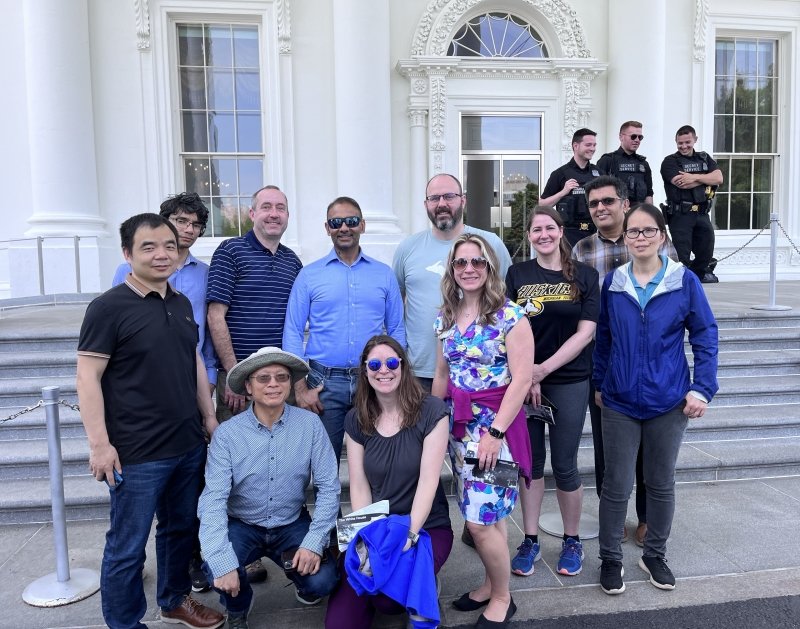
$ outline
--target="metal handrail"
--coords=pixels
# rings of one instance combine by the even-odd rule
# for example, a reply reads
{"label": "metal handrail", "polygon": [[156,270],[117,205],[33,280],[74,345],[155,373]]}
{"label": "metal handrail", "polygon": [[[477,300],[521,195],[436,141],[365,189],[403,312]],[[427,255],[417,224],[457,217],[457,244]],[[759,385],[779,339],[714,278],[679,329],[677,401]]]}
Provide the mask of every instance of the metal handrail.
{"label": "metal handrail", "polygon": [[[76,289],[77,294],[82,294],[81,281],[80,258],[80,241],[82,237],[77,235],[71,236],[39,236],[27,238],[20,238],[0,240],[0,245],[18,242],[35,241],[37,250],[37,264],[39,291],[40,297],[45,295],[43,248],[44,239],[69,239],[73,240],[74,246],[74,254]],[[88,236],[92,238],[98,238],[95,236]]]}

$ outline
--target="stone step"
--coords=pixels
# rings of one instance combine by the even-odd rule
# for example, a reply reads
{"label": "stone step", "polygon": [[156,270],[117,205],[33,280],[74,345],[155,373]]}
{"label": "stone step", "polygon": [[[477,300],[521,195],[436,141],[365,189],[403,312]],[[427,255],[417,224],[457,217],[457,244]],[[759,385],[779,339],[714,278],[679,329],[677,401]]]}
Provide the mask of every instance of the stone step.
{"label": "stone step", "polygon": [[[800,384],[800,349],[772,349],[768,350],[738,351],[727,351],[719,353],[718,378],[751,375],[755,373],[762,376],[798,374],[798,380]],[[693,359],[690,353],[688,357],[690,366],[693,367]]]}
{"label": "stone step", "polygon": [[713,405],[720,407],[765,404],[780,404],[800,402],[800,374],[774,375],[766,377],[759,374],[746,376],[728,377],[719,378],[720,388],[713,401]]}
{"label": "stone step", "polygon": [[[0,441],[5,441],[21,439],[46,439],[47,435],[45,407],[39,407],[10,421],[0,424]],[[58,408],[60,431],[62,438],[85,437],[85,432],[78,411],[59,404]],[[23,407],[6,407],[0,409],[0,420],[22,410]]]}
{"label": "stone step", "polygon": [[744,328],[795,328],[800,327],[800,313],[795,309],[787,311],[761,311],[752,309],[735,313],[727,312],[715,314],[719,329]]}
{"label": "stone step", "polygon": [[77,403],[76,384],[76,375],[62,376],[30,377],[23,378],[0,379],[0,407],[25,407],[33,405],[42,398],[41,389],[46,386],[58,386],[60,390],[59,398],[71,403]]}
{"label": "stone step", "polygon": [[[32,439],[30,440],[0,441],[0,480],[44,478],[49,477],[49,457],[47,439]],[[61,438],[61,452],[64,477],[87,474],[88,469],[89,446],[86,438]]]}
{"label": "stone step", "polygon": [[77,356],[75,350],[60,350],[50,349],[37,351],[0,352],[0,373],[3,379],[13,379],[31,377],[60,376],[70,376],[75,377],[76,372]]}
{"label": "stone step", "polygon": [[719,330],[719,353],[733,351],[773,350],[794,349],[800,349],[800,327],[782,328],[735,328]]}
{"label": "stone step", "polygon": [[[52,521],[52,511],[49,478],[34,478],[21,480],[3,480],[3,491],[0,497],[0,524],[42,523]],[[85,474],[80,476],[69,476],[64,478],[65,512],[68,521],[109,519],[109,494],[105,483],[96,481],[91,475]]]}
{"label": "stone step", "polygon": [[78,337],[77,331],[73,332],[59,332],[49,335],[18,334],[0,333],[0,354],[23,352],[54,351],[77,351]]}

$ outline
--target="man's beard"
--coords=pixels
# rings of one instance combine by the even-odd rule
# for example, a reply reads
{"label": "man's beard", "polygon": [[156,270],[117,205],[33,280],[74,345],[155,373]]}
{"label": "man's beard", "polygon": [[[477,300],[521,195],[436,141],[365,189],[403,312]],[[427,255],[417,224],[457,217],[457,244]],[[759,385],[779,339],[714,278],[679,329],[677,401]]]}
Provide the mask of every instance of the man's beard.
{"label": "man's beard", "polygon": [[444,214],[438,217],[436,212],[428,213],[431,222],[439,231],[451,231],[463,220],[463,209],[460,208],[446,215]]}

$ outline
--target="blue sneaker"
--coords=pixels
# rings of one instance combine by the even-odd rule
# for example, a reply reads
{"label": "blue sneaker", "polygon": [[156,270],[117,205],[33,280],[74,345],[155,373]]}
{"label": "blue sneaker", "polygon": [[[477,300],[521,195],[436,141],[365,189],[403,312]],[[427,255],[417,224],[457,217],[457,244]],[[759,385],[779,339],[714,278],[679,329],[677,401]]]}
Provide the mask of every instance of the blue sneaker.
{"label": "blue sneaker", "polygon": [[562,542],[562,548],[557,567],[558,573],[570,576],[575,576],[581,572],[584,555],[582,543],[568,536],[567,540]]}
{"label": "blue sneaker", "polygon": [[540,545],[525,537],[522,544],[517,549],[518,552],[511,562],[511,573],[521,576],[528,576],[534,573],[535,568],[533,564],[541,558]]}

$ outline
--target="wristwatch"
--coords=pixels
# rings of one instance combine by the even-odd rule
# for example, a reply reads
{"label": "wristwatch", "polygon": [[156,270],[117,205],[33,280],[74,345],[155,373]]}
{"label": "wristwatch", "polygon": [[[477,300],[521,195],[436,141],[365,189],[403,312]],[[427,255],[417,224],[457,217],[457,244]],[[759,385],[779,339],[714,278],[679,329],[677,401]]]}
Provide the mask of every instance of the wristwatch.
{"label": "wristwatch", "polygon": [[408,536],[407,536],[410,541],[412,546],[416,545],[419,539],[419,534],[409,530],[408,532]]}
{"label": "wristwatch", "polygon": [[492,426],[490,426],[488,430],[488,434],[494,438],[501,440],[503,439],[506,433],[497,429]]}

